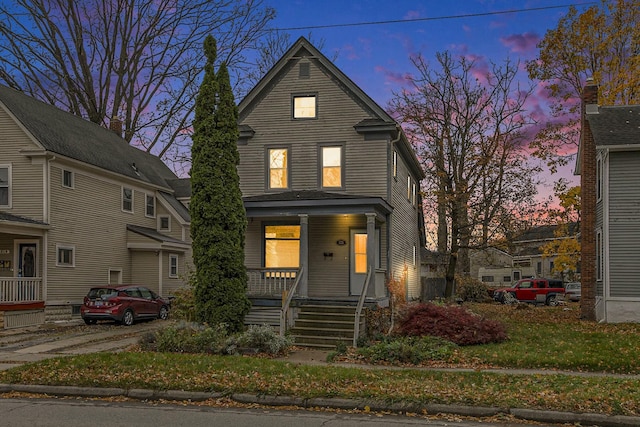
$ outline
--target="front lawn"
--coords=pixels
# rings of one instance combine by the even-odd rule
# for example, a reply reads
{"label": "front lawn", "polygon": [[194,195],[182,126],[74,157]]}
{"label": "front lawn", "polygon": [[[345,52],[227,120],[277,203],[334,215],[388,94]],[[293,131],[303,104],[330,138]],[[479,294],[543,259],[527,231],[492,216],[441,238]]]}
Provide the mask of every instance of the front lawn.
{"label": "front lawn", "polygon": [[[94,354],[47,360],[0,373],[0,382],[11,383],[105,387],[165,389],[268,395],[289,395],[303,398],[319,397],[369,398],[387,402],[436,403],[507,407],[629,415],[640,415],[640,381],[634,377],[616,377],[536,374],[524,375],[472,372],[437,371],[411,368],[392,370],[377,368],[348,368],[336,364],[324,366],[302,366],[283,361],[255,357],[145,352],[137,350],[132,352]],[[483,366],[556,369],[582,371],[601,371],[613,373],[640,373],[640,325],[603,325],[578,320],[579,308],[576,304],[565,307],[529,307],[522,309],[492,304],[464,304],[468,309],[485,317],[502,321],[507,327],[509,339],[499,344],[458,347],[449,360],[437,362],[446,366]]]}
{"label": "front lawn", "polygon": [[536,307],[528,305],[523,310],[512,306],[489,304],[471,304],[466,306],[472,311],[488,318],[499,320],[506,325],[509,339],[503,343],[460,348],[459,354],[462,360],[471,360],[475,358],[485,363],[501,367],[534,368],[600,372],[640,374],[640,324],[601,324],[579,320],[580,308],[575,302],[565,306],[553,307]]}

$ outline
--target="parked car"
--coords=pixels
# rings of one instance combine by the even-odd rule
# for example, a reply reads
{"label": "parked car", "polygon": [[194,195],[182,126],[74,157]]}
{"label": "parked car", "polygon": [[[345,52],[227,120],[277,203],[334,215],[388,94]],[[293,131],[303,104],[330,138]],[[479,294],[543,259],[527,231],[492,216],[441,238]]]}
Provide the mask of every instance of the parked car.
{"label": "parked car", "polygon": [[565,296],[568,300],[573,301],[580,301],[581,297],[581,283],[579,282],[570,282],[565,285]]}
{"label": "parked car", "polygon": [[551,306],[556,306],[564,297],[565,291],[561,280],[541,278],[528,278],[519,280],[516,284],[509,288],[498,289],[494,291],[494,300],[503,303],[519,302],[536,303],[534,304],[542,303]]}
{"label": "parked car", "polygon": [[87,325],[94,324],[99,320],[113,320],[126,326],[131,326],[136,320],[158,318],[163,320],[168,318],[170,307],[170,302],[144,286],[131,285],[94,287],[90,289],[81,307],[81,317]]}

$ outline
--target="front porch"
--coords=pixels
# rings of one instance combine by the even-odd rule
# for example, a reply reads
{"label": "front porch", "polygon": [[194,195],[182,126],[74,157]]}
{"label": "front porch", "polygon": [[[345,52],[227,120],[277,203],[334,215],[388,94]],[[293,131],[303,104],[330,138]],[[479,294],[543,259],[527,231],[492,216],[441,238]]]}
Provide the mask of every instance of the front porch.
{"label": "front porch", "polygon": [[304,277],[304,269],[300,269],[248,269],[248,296],[252,303],[252,309],[245,319],[245,324],[269,325],[279,329],[281,336],[289,331],[297,345],[324,348],[333,348],[340,343],[355,346],[365,327],[364,317],[361,312],[365,306],[388,306],[388,298],[384,297],[367,296],[369,288],[380,282],[384,285],[387,273],[383,270],[378,270],[374,273],[368,273],[360,295],[326,298],[312,298],[301,294],[299,286]]}

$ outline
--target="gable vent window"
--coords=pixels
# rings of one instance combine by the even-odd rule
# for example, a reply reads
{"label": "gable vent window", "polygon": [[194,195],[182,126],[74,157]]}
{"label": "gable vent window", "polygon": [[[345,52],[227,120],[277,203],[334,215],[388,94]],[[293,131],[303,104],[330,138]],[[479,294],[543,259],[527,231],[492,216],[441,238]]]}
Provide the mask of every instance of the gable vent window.
{"label": "gable vent window", "polygon": [[299,77],[302,78],[307,78],[307,80],[310,76],[310,64],[308,63],[301,63],[299,69]]}

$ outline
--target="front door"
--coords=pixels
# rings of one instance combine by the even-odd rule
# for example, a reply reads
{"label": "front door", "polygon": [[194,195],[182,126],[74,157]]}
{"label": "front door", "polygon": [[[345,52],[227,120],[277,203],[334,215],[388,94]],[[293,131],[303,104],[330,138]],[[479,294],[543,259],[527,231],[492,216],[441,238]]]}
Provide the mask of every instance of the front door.
{"label": "front door", "polygon": [[367,269],[367,235],[366,231],[358,230],[351,230],[350,247],[350,295],[361,295],[366,277]]}
{"label": "front door", "polygon": [[[361,295],[367,272],[367,234],[366,230],[351,230],[350,245],[350,295]],[[375,264],[376,269],[380,266],[378,242],[379,242],[379,229],[375,229],[375,235],[376,239]],[[370,283],[370,289],[374,285]]]}
{"label": "front door", "polygon": [[37,253],[36,251],[37,247],[35,243],[20,243],[19,246],[18,273],[18,277],[37,277]]}

